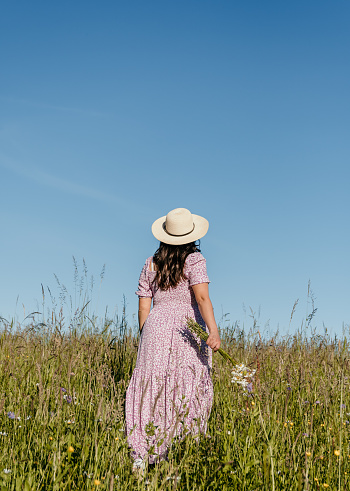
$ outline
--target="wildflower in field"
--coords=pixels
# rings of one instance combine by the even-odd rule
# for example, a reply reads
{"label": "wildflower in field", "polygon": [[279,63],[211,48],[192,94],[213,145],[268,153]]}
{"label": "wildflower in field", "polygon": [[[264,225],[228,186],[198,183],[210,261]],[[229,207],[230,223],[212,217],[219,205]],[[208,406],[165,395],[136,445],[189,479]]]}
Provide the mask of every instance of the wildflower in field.
{"label": "wildflower in field", "polygon": [[306,456],[309,457],[311,456],[311,452],[306,452]]}
{"label": "wildflower in field", "polygon": [[226,432],[228,433],[226,434],[231,435],[231,432],[229,431]]}
{"label": "wildflower in field", "polygon": [[323,486],[324,488],[328,488],[330,486],[326,483],[324,483]]}
{"label": "wildflower in field", "polygon": [[310,436],[306,433],[301,434],[306,437]]}
{"label": "wildflower in field", "polygon": [[320,404],[320,401],[318,400],[314,402],[316,403],[314,404]]}
{"label": "wildflower in field", "polygon": [[85,474],[87,478],[90,479],[93,477],[93,474],[88,474],[85,470],[84,472],[84,476]]}
{"label": "wildflower in field", "polygon": [[292,389],[289,385],[287,388],[288,391],[292,391]]}
{"label": "wildflower in field", "polygon": [[53,439],[52,435],[51,437],[50,435],[49,440],[52,441]]}
{"label": "wildflower in field", "polygon": [[101,484],[101,483],[102,482],[97,479],[94,480],[94,485],[97,486]]}
{"label": "wildflower in field", "polygon": [[5,432],[0,432],[0,436],[7,436],[9,435]]}
{"label": "wildflower in field", "polygon": [[16,419],[16,416],[14,412],[10,411],[7,415],[9,419]]}
{"label": "wildflower in field", "polygon": [[74,424],[75,422],[75,420],[66,420],[64,421],[68,424]]}
{"label": "wildflower in field", "polygon": [[74,451],[74,450],[73,446],[69,446],[68,448],[68,452],[71,453],[75,452]]}
{"label": "wildflower in field", "polygon": [[340,456],[340,451],[338,450],[334,450],[334,455],[336,456]]}
{"label": "wildflower in field", "polygon": [[11,473],[11,469],[9,469],[5,468],[4,470],[3,468],[3,472],[6,474],[10,474]]}
{"label": "wildflower in field", "polygon": [[64,393],[68,392],[67,391],[65,388],[61,387],[61,391]]}
{"label": "wildflower in field", "polygon": [[341,408],[344,409],[345,409],[346,405],[345,404],[341,404]]}

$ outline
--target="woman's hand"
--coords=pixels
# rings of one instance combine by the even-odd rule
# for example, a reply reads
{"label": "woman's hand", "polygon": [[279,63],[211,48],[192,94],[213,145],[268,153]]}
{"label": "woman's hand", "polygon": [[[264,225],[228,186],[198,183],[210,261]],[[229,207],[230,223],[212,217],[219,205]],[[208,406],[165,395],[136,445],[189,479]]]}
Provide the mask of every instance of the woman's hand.
{"label": "woman's hand", "polygon": [[221,343],[220,337],[218,332],[214,332],[216,333],[210,333],[206,343],[210,348],[212,348],[215,353],[220,347]]}

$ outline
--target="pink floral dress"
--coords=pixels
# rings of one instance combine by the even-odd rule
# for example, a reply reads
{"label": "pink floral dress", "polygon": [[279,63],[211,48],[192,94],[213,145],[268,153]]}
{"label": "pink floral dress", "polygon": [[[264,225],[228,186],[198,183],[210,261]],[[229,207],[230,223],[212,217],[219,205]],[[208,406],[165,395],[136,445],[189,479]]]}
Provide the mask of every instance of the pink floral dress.
{"label": "pink floral dress", "polygon": [[169,291],[161,291],[153,281],[156,273],[150,270],[152,257],[147,259],[140,276],[138,290],[136,294],[140,297],[153,297],[153,307],[142,329],[136,364],[127,390],[125,410],[126,414],[126,429],[128,441],[134,459],[148,457],[150,463],[166,457],[167,451],[174,437],[180,437],[190,432],[195,435],[205,433],[213,398],[213,386],[211,378],[212,353],[209,347],[186,328],[186,318],[191,317],[204,326],[192,288],[193,285],[210,282],[206,271],[206,261],[200,252],[194,252],[187,257],[184,272],[187,278]]}

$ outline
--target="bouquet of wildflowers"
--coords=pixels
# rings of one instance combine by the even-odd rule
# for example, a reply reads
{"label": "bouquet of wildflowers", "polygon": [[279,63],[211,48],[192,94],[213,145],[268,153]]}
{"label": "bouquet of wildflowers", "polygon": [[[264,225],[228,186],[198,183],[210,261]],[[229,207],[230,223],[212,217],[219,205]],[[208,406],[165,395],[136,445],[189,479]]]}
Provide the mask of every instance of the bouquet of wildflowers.
{"label": "bouquet of wildflowers", "polygon": [[[256,372],[256,370],[248,367],[243,364],[238,364],[227,352],[220,348],[218,351],[225,360],[230,362],[233,366],[231,383],[236,383],[240,385],[250,393],[252,389],[252,380]],[[209,336],[202,326],[200,325],[191,318],[187,318],[187,326],[190,331],[197,336],[202,340],[206,342]]]}
{"label": "bouquet of wildflowers", "polygon": [[232,378],[231,383],[236,383],[246,389],[250,392],[252,391],[252,381],[256,372],[256,370],[248,367],[243,364],[240,364],[235,366],[231,373],[232,374]]}

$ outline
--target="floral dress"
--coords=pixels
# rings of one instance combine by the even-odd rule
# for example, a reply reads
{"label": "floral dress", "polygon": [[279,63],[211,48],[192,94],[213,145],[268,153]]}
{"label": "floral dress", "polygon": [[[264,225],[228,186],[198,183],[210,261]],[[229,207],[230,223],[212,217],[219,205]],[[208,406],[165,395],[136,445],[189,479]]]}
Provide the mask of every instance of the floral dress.
{"label": "floral dress", "polygon": [[213,398],[213,386],[211,376],[212,353],[210,348],[191,333],[186,326],[186,317],[193,317],[200,325],[205,326],[192,289],[193,285],[210,282],[206,271],[206,261],[200,252],[194,252],[186,258],[184,270],[186,278],[175,287],[162,292],[153,281],[156,273],[150,269],[152,257],[148,258],[142,270],[139,281],[138,296],[153,298],[153,307],[142,329],[136,364],[127,390],[125,409],[127,439],[134,459],[148,457],[150,464],[165,457],[173,438],[183,436],[190,432],[195,435],[205,433]]}

